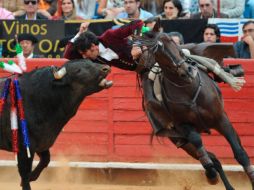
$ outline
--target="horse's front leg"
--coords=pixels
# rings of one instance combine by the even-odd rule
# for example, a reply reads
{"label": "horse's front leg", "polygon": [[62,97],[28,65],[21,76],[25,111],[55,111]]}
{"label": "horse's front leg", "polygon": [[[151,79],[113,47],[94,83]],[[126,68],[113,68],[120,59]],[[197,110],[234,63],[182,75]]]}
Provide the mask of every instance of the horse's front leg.
{"label": "horse's front leg", "polygon": [[[220,162],[213,153],[209,152],[207,152],[209,156],[213,163],[215,169],[216,169],[220,176],[223,182],[225,187],[226,187],[226,190],[234,190],[234,189],[229,182],[227,178]],[[188,142],[186,143],[180,147],[182,149],[192,157],[197,160],[199,160],[199,158],[197,154],[197,148],[192,144]],[[216,178],[213,178],[212,182],[208,177],[209,183],[215,184],[216,182]],[[178,140],[174,138],[170,138],[170,139],[175,145],[178,141]],[[214,174],[214,171],[213,172]]]}
{"label": "horse's front leg", "polygon": [[32,164],[34,156],[34,154],[35,153],[31,152],[31,158],[28,158],[27,155],[26,148],[25,150],[24,148],[20,150],[18,154],[18,170],[21,178],[21,182],[22,190],[31,190],[29,177],[32,169]]}
{"label": "horse's front leg", "polygon": [[44,151],[36,154],[38,155],[40,159],[38,164],[35,169],[31,172],[29,179],[30,181],[34,181],[37,180],[43,170],[43,169],[47,167],[50,161],[50,154],[49,150],[45,150],[47,151]]}
{"label": "horse's front leg", "polygon": [[243,147],[242,148],[241,142],[237,133],[234,129],[227,116],[224,114],[219,127],[217,128],[218,132],[219,132],[226,138],[230,145],[234,154],[235,159],[237,160],[240,165],[244,168],[244,170],[248,176],[252,184],[252,189],[254,190],[254,169],[251,165],[250,160],[246,152]]}
{"label": "horse's front leg", "polygon": [[192,126],[188,124],[185,124],[177,127],[179,128],[177,129],[181,130],[184,135],[189,143],[195,147],[191,149],[189,148],[191,148],[189,144],[185,144],[187,145],[180,147],[186,150],[185,151],[193,157],[199,160],[202,165],[206,171],[206,175],[209,181],[209,183],[214,184],[216,184],[218,181],[217,173],[215,168],[213,162],[209,156],[203,145],[202,140],[200,135]]}

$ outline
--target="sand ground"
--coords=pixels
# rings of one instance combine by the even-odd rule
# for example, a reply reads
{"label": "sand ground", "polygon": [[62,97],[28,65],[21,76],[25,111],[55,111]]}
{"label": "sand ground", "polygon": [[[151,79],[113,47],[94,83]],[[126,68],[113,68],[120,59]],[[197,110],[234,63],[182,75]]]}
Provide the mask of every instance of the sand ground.
{"label": "sand ground", "polygon": [[[161,171],[153,170],[146,170],[114,169],[110,170],[106,169],[93,169],[75,168],[62,167],[58,168],[47,168],[36,182],[32,182],[31,185],[33,190],[221,190],[225,189],[222,183],[220,182],[216,185],[209,185],[207,182],[203,171],[173,171],[165,170]],[[20,180],[16,167],[0,167],[0,190],[19,190],[22,188],[19,186]],[[245,174],[241,172],[226,173],[227,174],[231,183],[236,190],[251,190],[251,186]]]}

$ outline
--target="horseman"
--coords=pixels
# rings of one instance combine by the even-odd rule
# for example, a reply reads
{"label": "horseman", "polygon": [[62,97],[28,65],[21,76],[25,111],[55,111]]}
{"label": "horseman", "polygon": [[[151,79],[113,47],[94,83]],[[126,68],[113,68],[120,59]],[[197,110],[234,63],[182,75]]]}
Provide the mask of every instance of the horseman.
{"label": "horseman", "polygon": [[143,25],[143,21],[139,20],[135,20],[119,28],[115,29],[109,29],[100,36],[96,36],[93,32],[88,31],[89,22],[85,22],[81,24],[79,31],[74,38],[69,41],[65,49],[64,58],[71,59],[83,59],[81,58],[90,59],[93,61],[108,65],[117,67],[121,69],[134,71],[136,69],[137,65],[133,59],[131,53],[132,46],[129,42],[128,37],[132,35],[137,31],[141,30]]}

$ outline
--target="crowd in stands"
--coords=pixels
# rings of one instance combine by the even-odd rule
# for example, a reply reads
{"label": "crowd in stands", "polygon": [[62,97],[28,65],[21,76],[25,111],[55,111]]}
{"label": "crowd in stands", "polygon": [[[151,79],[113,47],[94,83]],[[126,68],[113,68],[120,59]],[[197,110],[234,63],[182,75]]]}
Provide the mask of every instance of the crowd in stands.
{"label": "crowd in stands", "polygon": [[[157,17],[168,20],[175,19],[186,19],[221,18],[254,18],[254,0],[0,0],[0,19],[34,20],[72,20],[95,19],[112,19],[116,18],[129,19],[141,19],[145,20],[152,17]],[[215,42],[218,42],[219,29],[213,25],[209,25],[204,31],[204,39],[208,39],[208,41],[215,38]],[[176,33],[173,33],[173,37],[175,35],[179,37],[179,43],[183,43],[183,38]]]}
{"label": "crowd in stands", "polygon": [[140,18],[145,19],[152,16],[158,16],[164,19],[178,19],[182,18],[186,19],[191,18],[254,18],[254,0],[0,0],[0,19],[54,19],[71,20],[92,19],[103,18],[107,19],[120,18]]}

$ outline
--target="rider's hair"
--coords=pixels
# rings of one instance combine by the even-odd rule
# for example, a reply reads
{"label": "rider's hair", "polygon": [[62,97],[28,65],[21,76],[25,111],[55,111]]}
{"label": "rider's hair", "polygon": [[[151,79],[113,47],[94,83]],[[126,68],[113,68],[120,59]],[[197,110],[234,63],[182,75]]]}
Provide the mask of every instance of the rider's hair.
{"label": "rider's hair", "polygon": [[74,42],[74,49],[78,51],[78,52],[81,51],[83,52],[91,48],[92,44],[98,45],[99,43],[98,37],[93,33],[89,31],[85,31],[87,32],[83,32]]}

